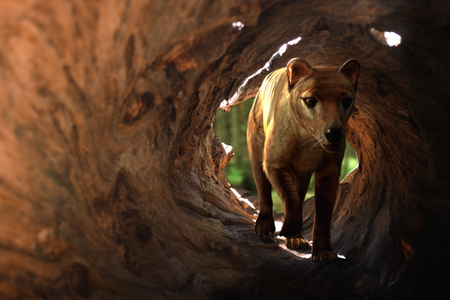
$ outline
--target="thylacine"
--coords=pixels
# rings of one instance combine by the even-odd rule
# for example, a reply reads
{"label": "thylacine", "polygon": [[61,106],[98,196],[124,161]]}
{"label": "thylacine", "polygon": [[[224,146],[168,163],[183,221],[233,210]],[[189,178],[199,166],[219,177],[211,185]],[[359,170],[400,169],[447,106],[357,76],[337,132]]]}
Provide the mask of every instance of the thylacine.
{"label": "thylacine", "polygon": [[255,99],[248,121],[247,140],[252,169],[260,200],[260,212],[255,225],[255,233],[262,237],[267,236],[275,231],[272,207],[271,188],[275,189],[284,204],[284,224],[279,234],[287,238],[286,246],[290,248],[306,248],[308,244],[301,235],[302,225],[302,210],[304,198],[313,172],[316,172],[315,183],[315,208],[313,232],[312,261],[333,260],[337,258],[331,247],[330,236],[330,224],[339,182],[340,169],[345,149],[345,128],[353,107],[356,95],[357,82],[360,72],[360,65],[356,59],[350,59],[339,67],[312,67],[306,62],[297,58],[291,60],[286,66],[271,73],[265,78]]}

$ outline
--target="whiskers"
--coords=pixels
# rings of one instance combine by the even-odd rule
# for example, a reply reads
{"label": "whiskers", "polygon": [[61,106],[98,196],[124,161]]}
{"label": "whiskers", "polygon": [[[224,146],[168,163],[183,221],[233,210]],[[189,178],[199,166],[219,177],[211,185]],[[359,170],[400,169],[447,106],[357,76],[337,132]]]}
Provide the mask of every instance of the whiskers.
{"label": "whiskers", "polygon": [[320,144],[315,137],[316,136],[311,136],[307,138],[305,138],[302,142],[302,148],[309,148],[308,151],[310,151],[317,147],[320,147]]}

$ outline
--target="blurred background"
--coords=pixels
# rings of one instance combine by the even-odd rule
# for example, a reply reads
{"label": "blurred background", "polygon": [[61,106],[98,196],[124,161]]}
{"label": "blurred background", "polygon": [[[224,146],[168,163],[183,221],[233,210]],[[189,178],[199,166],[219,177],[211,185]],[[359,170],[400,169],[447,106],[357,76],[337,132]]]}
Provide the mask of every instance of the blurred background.
{"label": "blurred background", "polygon": [[[248,153],[246,139],[247,121],[250,110],[253,104],[254,96],[233,107],[230,112],[226,113],[220,109],[217,110],[214,126],[214,131],[216,135],[220,137],[221,141],[233,147],[234,156],[224,169],[226,175],[229,183],[234,187],[240,187],[251,191],[257,196],[256,187],[252,176],[251,165]],[[351,145],[347,142],[346,150],[341,169],[340,181],[351,171],[357,166],[358,162],[357,157]],[[284,211],[282,203],[275,191],[272,191],[274,206],[274,210],[280,213]],[[314,195],[314,188],[315,176],[313,175],[305,200]]]}

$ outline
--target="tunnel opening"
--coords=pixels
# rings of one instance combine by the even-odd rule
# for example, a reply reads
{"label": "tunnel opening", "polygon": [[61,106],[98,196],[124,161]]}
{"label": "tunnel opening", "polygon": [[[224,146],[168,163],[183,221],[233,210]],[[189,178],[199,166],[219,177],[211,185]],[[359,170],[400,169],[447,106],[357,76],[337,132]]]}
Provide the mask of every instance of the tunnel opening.
{"label": "tunnel opening", "polygon": [[[241,102],[228,112],[224,112],[221,108],[217,110],[214,123],[214,133],[219,136],[222,142],[233,147],[234,156],[223,169],[230,185],[235,188],[242,188],[251,191],[254,195],[258,196],[251,169],[250,159],[248,154],[246,134],[247,130],[247,121],[249,113],[254,101],[254,96]],[[346,140],[346,147],[341,169],[339,181],[341,181],[358,166],[358,158],[353,148],[350,143]],[[272,189],[273,207],[274,211],[280,213],[284,212],[283,204],[278,194]],[[313,173],[304,201],[314,196],[315,176]]]}
{"label": "tunnel opening", "polygon": [[[358,85],[357,105],[348,125],[348,150],[357,154],[359,167],[347,178],[343,181],[335,211],[332,233],[333,245],[351,261],[364,261],[367,268],[355,288],[356,293],[368,298],[377,297],[366,293],[363,286],[372,285],[369,294],[376,290],[380,291],[387,285],[396,286],[395,278],[391,278],[381,284],[373,283],[393,270],[400,270],[407,265],[411,242],[403,238],[404,232],[410,231],[403,224],[411,224],[406,213],[391,207],[408,207],[408,212],[412,209],[407,202],[407,191],[416,179],[412,173],[408,173],[401,164],[415,165],[424,151],[424,145],[416,136],[419,126],[414,120],[414,111],[407,102],[409,91],[402,86],[402,76],[396,60],[403,55],[410,55],[410,48],[406,46],[400,35],[391,31],[375,31],[372,26],[351,27],[344,33],[344,37],[331,37],[333,31],[343,32],[336,29],[343,24],[333,24],[337,27],[321,27],[322,23],[318,22],[313,32],[301,39],[301,47],[280,52],[289,53],[275,65],[282,68],[288,58],[300,57],[315,64],[335,65],[337,57],[352,57],[361,58],[363,69],[361,81]],[[226,138],[226,134],[220,133],[218,122],[222,119],[223,112],[218,110],[214,126],[216,134],[223,138],[223,142],[233,145],[236,154],[226,171],[232,186],[242,178],[244,171],[237,168],[239,152],[247,153],[245,138],[245,126],[239,136],[244,139],[237,143]],[[256,94],[258,87],[245,80],[245,84],[233,88],[228,102],[238,103]],[[252,100],[247,100],[231,110],[236,110],[237,117],[230,117],[236,125],[241,121],[246,124]],[[311,230],[313,209],[311,201],[306,205],[308,211],[305,222],[307,228]],[[345,44],[345,49],[334,55],[332,47],[340,47]],[[351,46],[353,42],[364,46],[357,50]],[[384,263],[376,262],[379,257],[385,259]],[[343,178],[346,174],[347,167],[343,167]],[[221,107],[227,106],[227,101],[222,101]],[[393,110],[403,117],[392,114]],[[362,32],[364,37],[355,37]],[[247,170],[250,175],[252,170],[248,166]],[[406,124],[401,118],[409,119]],[[251,92],[246,93],[242,86]],[[393,205],[394,200],[401,204]],[[362,215],[371,216],[361,219]],[[398,136],[393,132],[402,132]]]}

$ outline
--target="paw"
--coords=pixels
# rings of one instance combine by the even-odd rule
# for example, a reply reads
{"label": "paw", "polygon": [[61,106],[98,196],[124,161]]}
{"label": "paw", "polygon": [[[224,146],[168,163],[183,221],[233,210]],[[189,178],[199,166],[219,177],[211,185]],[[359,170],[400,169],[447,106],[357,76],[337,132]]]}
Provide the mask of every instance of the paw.
{"label": "paw", "polygon": [[295,217],[290,216],[292,215],[286,215],[283,224],[283,226],[279,234],[280,236],[291,237],[298,236],[301,231],[302,225],[302,218],[297,216]]}
{"label": "paw", "polygon": [[309,247],[309,243],[300,235],[297,235],[293,237],[288,237],[286,241],[286,247],[290,249],[304,249]]}
{"label": "paw", "polygon": [[258,236],[263,237],[267,237],[275,232],[275,224],[272,215],[262,215],[260,214],[257,219],[255,226],[254,231]]}
{"label": "paw", "polygon": [[312,261],[318,262],[331,261],[335,260],[338,258],[336,254],[331,251],[325,250],[315,250],[317,251],[313,251],[312,257]]}

